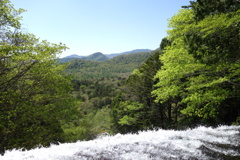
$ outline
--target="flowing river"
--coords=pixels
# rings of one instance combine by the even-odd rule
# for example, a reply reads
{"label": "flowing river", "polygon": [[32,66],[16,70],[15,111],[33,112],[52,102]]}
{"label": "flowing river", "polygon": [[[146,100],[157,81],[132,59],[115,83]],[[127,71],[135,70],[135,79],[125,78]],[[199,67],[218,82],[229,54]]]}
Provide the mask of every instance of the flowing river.
{"label": "flowing river", "polygon": [[199,126],[198,128],[181,131],[167,130],[142,131],[137,134],[131,134],[110,136],[106,135],[90,141],[81,141],[74,143],[68,143],[57,145],[53,145],[48,148],[39,148],[28,151],[14,150],[6,152],[4,156],[0,156],[0,160],[176,160],[227,160],[240,160],[240,126],[220,126],[216,128],[206,127]]}

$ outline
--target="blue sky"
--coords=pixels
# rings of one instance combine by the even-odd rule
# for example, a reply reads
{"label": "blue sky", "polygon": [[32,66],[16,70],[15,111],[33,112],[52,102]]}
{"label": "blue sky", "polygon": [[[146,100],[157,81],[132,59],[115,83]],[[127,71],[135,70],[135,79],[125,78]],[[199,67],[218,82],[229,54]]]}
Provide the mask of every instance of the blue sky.
{"label": "blue sky", "polygon": [[34,34],[38,37],[53,43],[63,42],[69,49],[61,54],[61,57],[73,54],[82,55],[89,55],[96,52],[101,52],[104,54],[118,53],[135,49],[154,49],[158,48],[162,38],[166,36],[167,25],[168,21],[167,20],[177,13],[181,6],[189,4],[189,0],[11,0],[11,1],[15,8],[22,8],[28,11],[22,14],[23,18],[22,25],[27,31]]}

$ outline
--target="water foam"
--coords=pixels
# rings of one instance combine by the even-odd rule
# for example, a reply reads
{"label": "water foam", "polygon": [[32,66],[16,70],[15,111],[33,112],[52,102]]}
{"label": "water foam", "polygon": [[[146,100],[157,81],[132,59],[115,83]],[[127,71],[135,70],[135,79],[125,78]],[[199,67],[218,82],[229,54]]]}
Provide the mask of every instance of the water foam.
{"label": "water foam", "polygon": [[0,159],[5,160],[80,160],[92,160],[98,159],[105,160],[109,159],[120,160],[146,160],[150,159],[154,160],[169,159],[217,159],[240,158],[240,126],[221,126],[216,128],[206,127],[199,127],[194,129],[190,129],[182,131],[166,130],[144,131],[137,134],[128,134],[124,135],[118,134],[114,136],[102,136],[94,140],[88,141],[79,141],[75,143],[68,143],[57,145],[53,145],[48,148],[38,148],[28,151],[14,150],[6,152],[4,156],[0,156]]}

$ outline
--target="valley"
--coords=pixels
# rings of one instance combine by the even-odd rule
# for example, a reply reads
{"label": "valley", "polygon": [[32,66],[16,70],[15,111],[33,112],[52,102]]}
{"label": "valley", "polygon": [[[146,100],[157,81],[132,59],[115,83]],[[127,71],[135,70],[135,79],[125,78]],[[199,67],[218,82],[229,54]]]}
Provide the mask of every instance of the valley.
{"label": "valley", "polygon": [[[0,3],[1,12],[0,17],[0,136],[0,158],[13,159],[20,157],[24,159],[107,159],[135,159],[179,159],[239,159],[240,107],[240,59],[239,55],[240,47],[240,0],[203,0],[191,1],[169,19],[168,24],[167,36],[159,40],[160,44],[155,50],[141,49],[106,55],[98,51],[88,56],[71,55],[63,58],[57,57],[69,48],[61,42],[56,44],[43,40],[28,32],[22,27],[20,15],[26,10],[16,9],[9,0],[5,0]],[[137,38],[128,44],[139,43],[137,48],[146,48],[136,39],[142,39],[142,32],[133,36],[126,34],[121,44],[125,43],[126,37]],[[78,39],[74,44],[87,40],[103,42],[103,37],[89,37],[88,33],[86,39]],[[92,31],[96,31],[99,25],[94,24]],[[152,39],[145,38],[146,42],[152,43]],[[148,35],[151,30],[143,27]],[[91,44],[90,49],[97,48]],[[134,30],[141,28],[139,24]],[[130,26],[126,24],[127,30]],[[55,152],[52,154],[52,147]],[[54,32],[50,31],[46,35]],[[50,153],[38,155],[46,152]]]}

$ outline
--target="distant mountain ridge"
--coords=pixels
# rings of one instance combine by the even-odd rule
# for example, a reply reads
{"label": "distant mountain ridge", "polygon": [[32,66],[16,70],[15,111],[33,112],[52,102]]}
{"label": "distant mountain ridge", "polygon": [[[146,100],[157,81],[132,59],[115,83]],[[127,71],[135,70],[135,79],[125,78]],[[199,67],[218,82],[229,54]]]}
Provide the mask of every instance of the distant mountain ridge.
{"label": "distant mountain ridge", "polygon": [[119,55],[130,54],[135,53],[146,52],[150,52],[153,50],[147,49],[135,49],[135,50],[118,53],[108,54],[106,56],[111,59],[112,58],[113,58]]}
{"label": "distant mountain ridge", "polygon": [[84,58],[86,56],[80,56],[76,54],[72,54],[72,55],[64,57],[62,58]]}
{"label": "distant mountain ridge", "polygon": [[119,53],[107,54],[106,55],[100,52],[97,52],[92,54],[88,56],[80,56],[75,54],[61,58],[57,61],[64,63],[65,63],[74,59],[81,59],[93,61],[106,61],[120,55],[124,55],[136,53],[146,52],[150,52],[153,50],[147,49],[135,49],[135,50],[123,52]]}
{"label": "distant mountain ridge", "polygon": [[[94,79],[111,78],[118,77],[125,78],[129,76],[132,72],[133,70],[137,68],[145,62],[153,53],[153,51],[151,52],[144,52],[120,55],[105,61],[95,61],[83,59],[74,59],[70,61],[65,70],[66,73],[70,73],[82,80],[85,79]],[[102,53],[95,53],[94,56],[98,57]]]}
{"label": "distant mountain ridge", "polygon": [[86,60],[99,61],[105,61],[109,59],[107,56],[100,52],[96,52],[96,53],[90,55],[86,57]]}

